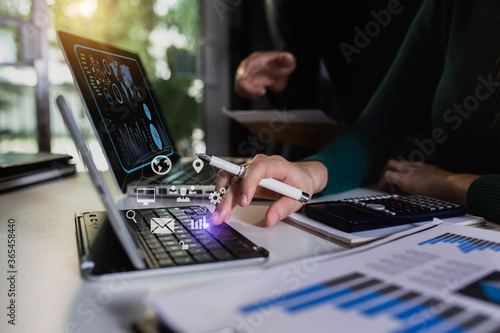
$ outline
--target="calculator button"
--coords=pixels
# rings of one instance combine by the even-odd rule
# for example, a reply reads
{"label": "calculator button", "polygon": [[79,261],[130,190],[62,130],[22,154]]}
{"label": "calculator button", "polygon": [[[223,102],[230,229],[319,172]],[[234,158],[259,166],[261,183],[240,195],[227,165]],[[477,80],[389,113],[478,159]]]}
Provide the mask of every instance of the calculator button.
{"label": "calculator button", "polygon": [[385,206],[380,204],[366,204],[366,207],[371,209],[378,210],[384,210],[385,208]]}

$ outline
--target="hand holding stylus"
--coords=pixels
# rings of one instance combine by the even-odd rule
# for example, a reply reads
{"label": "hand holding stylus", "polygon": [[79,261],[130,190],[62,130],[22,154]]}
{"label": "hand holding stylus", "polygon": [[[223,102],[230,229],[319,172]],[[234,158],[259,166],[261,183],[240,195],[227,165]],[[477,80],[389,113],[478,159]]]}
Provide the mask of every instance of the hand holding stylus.
{"label": "hand holding stylus", "polygon": [[[306,203],[310,198],[309,194],[304,192],[299,189],[275,179],[271,178],[265,178],[260,181],[258,185],[267,189],[273,191],[277,193],[291,198]],[[213,166],[236,176],[240,178],[243,178],[246,171],[246,167],[242,165],[237,165],[222,159],[215,156],[204,154],[195,154],[201,159]]]}
{"label": "hand holding stylus", "polygon": [[304,200],[277,193],[259,185],[263,179],[271,178],[297,189],[306,194],[311,194],[319,192],[326,186],[327,178],[327,169],[322,163],[314,161],[292,163],[280,156],[268,156],[259,154],[247,166],[242,179],[238,177],[233,173],[221,170],[218,174],[216,190],[222,187],[229,187],[216,209],[211,219],[212,224],[220,224],[231,216],[233,208],[238,204],[243,207],[248,206],[255,195],[269,199],[276,200],[269,208],[265,216],[266,224],[271,226],[303,206]]}

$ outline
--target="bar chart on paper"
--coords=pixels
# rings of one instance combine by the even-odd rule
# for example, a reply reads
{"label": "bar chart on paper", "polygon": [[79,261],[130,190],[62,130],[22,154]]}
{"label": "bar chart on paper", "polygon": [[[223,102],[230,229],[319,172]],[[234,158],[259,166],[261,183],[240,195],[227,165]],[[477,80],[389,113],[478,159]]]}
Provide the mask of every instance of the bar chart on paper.
{"label": "bar chart on paper", "polygon": [[498,252],[500,251],[500,242],[487,241],[482,239],[449,233],[446,233],[439,236],[429,239],[418,244],[419,246],[428,245],[432,245],[440,243],[443,244],[454,244],[458,249],[464,253],[469,253],[473,251],[479,251],[488,250]]}
{"label": "bar chart on paper", "polygon": [[266,310],[273,306],[278,307],[289,315],[301,315],[317,307],[327,305],[338,315],[348,311],[353,311],[366,319],[373,319],[379,316],[385,316],[398,323],[400,328],[393,331],[402,333],[423,332],[500,332],[500,322],[493,320],[486,315],[468,310],[456,305],[446,304],[440,299],[424,296],[419,293],[355,272],[347,275],[286,294],[278,298],[258,301],[240,308],[241,314],[249,315],[253,312]]}
{"label": "bar chart on paper", "polygon": [[[203,331],[220,329],[221,325],[233,328],[237,332],[273,333],[278,331],[293,332],[323,332],[418,333],[487,333],[500,332],[500,259],[497,255],[500,238],[500,233],[445,223],[425,225],[395,235],[366,247],[322,257],[299,260],[289,264],[267,270],[261,275],[253,275],[245,278],[224,283],[224,287],[216,292],[208,287],[159,299],[155,305],[158,313],[163,314],[164,320],[173,322],[185,331]],[[191,304],[189,309],[177,307],[183,299],[196,299],[195,305]],[[184,313],[200,313],[196,322]],[[217,297],[217,309],[208,306],[214,302]]]}

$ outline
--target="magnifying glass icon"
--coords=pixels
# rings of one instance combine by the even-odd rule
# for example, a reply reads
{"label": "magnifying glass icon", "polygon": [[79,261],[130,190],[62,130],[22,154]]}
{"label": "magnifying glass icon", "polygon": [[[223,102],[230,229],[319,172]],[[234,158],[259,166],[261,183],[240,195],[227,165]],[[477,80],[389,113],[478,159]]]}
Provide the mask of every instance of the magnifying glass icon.
{"label": "magnifying glass icon", "polygon": [[126,213],[126,217],[129,219],[133,220],[135,224],[136,223],[137,225],[137,222],[135,218],[136,212],[132,210],[128,210]]}

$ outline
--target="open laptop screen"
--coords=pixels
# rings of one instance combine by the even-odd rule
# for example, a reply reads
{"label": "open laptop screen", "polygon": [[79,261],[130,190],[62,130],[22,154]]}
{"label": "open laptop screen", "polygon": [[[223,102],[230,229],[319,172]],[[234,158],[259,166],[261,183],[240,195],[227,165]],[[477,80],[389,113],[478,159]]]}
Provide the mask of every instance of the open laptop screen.
{"label": "open laptop screen", "polygon": [[142,177],[150,177],[153,173],[150,167],[152,159],[158,155],[170,156],[173,152],[173,148],[165,122],[143,68],[137,55],[109,46],[65,33],[59,32],[59,40],[93,125],[118,184],[123,191],[126,187],[126,183]]}

